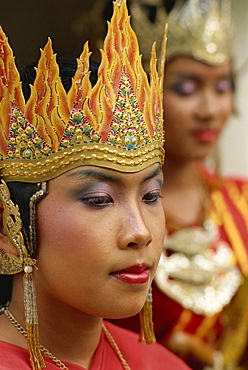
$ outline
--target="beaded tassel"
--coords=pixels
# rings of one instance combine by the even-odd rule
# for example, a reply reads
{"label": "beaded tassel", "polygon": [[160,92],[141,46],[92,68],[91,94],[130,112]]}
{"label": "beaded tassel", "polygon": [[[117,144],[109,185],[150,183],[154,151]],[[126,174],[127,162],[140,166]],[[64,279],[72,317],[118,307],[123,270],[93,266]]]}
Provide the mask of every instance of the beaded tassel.
{"label": "beaded tassel", "polygon": [[149,344],[156,342],[156,338],[155,338],[153,321],[152,316],[152,289],[150,286],[147,297],[146,301],[139,315],[140,317],[140,325],[141,327],[140,332],[139,341]]}
{"label": "beaded tassel", "polygon": [[24,269],[24,298],[25,316],[27,336],[27,343],[30,356],[30,362],[33,370],[41,370],[47,367],[46,366],[40,350],[39,334],[38,327],[38,317],[37,312],[36,299],[35,286],[32,272],[34,268],[30,265],[26,265]]}

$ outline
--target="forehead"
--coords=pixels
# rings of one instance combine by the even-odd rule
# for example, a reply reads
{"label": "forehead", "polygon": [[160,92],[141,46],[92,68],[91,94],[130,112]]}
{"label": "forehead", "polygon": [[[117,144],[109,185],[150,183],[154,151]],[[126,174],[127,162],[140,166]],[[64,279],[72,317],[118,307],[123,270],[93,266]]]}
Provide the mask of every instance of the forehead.
{"label": "forehead", "polygon": [[121,183],[130,183],[137,184],[141,182],[145,182],[155,177],[162,175],[162,170],[159,164],[156,163],[140,171],[132,173],[123,172],[96,166],[81,166],[67,172],[62,175],[51,181],[58,182],[63,182],[65,184],[69,182],[79,182],[91,179],[99,181],[103,181],[120,184]]}
{"label": "forehead", "polygon": [[204,79],[216,79],[231,75],[232,70],[232,66],[231,62],[220,65],[211,65],[198,61],[193,58],[189,57],[181,56],[168,62],[166,65],[165,74],[165,80],[171,76],[175,76],[184,78],[197,77]]}

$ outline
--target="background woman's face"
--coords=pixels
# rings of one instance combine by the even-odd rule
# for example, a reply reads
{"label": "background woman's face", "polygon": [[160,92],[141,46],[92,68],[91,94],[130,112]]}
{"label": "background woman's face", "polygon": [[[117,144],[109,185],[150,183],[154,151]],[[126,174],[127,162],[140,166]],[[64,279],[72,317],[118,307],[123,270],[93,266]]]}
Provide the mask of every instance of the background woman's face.
{"label": "background woman's face", "polygon": [[220,133],[228,118],[233,113],[233,94],[231,68],[231,64],[227,64],[219,66],[211,66],[197,61],[192,58],[182,56],[170,61],[166,66],[164,92],[164,120],[166,135],[166,146],[167,156],[181,161],[194,160],[202,160],[212,152],[215,146]]}
{"label": "background woman's face", "polygon": [[161,169],[157,163],[139,172],[127,174],[112,170],[91,166],[78,167],[54,179],[49,182],[49,193],[37,204],[38,270],[36,274],[37,296],[47,301],[49,305],[65,306],[67,311],[72,308],[91,315],[107,317],[122,317],[135,314],[140,311],[144,303],[148,289],[154,276],[156,267],[161,253],[165,231],[165,224],[160,195],[162,183],[162,176]]}

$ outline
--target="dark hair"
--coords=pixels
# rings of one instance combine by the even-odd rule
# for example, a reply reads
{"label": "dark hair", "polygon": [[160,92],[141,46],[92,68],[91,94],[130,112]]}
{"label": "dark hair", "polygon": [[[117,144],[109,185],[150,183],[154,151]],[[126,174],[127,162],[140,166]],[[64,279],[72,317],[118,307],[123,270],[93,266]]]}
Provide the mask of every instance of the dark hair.
{"label": "dark hair", "polygon": [[[34,257],[35,252],[32,247],[33,243],[32,237],[29,229],[36,226],[32,224],[32,218],[30,212],[30,198],[40,190],[40,184],[35,183],[15,182],[9,182],[8,187],[10,191],[12,201],[19,206],[23,227],[23,234],[26,246],[31,256]],[[71,84],[77,68],[77,60],[74,58],[57,58],[57,63],[59,67],[61,80],[66,92],[70,91]],[[25,100],[26,101],[28,100],[31,92],[30,87],[34,82],[36,75],[36,68],[39,62],[32,62],[20,71],[20,75],[22,83],[22,88]],[[12,283],[12,275],[0,275],[0,305],[4,304],[11,299]],[[99,63],[92,61],[90,63],[90,80],[93,87],[97,80],[97,74]],[[37,200],[41,198],[38,196]]]}
{"label": "dark hair", "polygon": [[[61,57],[56,59],[58,66],[59,66],[60,76],[62,83],[67,93],[70,90],[71,84],[77,68],[77,62],[76,58],[65,57]],[[30,84],[33,85],[36,75],[36,68],[39,62],[35,61],[36,62],[32,62],[20,71],[20,75],[22,83],[22,88],[25,100],[27,101],[30,95]],[[91,60],[89,69],[91,70],[90,79],[92,86],[96,85],[97,77],[97,73],[99,64]]]}

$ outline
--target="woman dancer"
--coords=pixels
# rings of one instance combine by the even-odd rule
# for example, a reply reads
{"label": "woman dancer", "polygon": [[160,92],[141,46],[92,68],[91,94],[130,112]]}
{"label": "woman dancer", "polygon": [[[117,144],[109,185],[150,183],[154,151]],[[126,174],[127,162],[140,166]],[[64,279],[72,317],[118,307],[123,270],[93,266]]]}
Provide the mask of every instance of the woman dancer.
{"label": "woman dancer", "polygon": [[[89,61],[89,53],[87,43],[75,67],[75,74],[68,92],[64,88],[68,69],[60,63],[60,71],[49,39],[35,70],[28,68],[23,75],[25,95],[30,95],[25,102],[11,49],[2,29],[0,35],[0,119],[1,123],[0,156],[1,176],[0,195],[1,203],[0,256],[1,289],[2,313],[0,320],[0,368],[6,370],[57,368],[74,370],[85,369],[187,369],[183,362],[158,344],[138,343],[136,335],[108,323],[104,324],[102,317],[122,317],[138,313],[143,306],[141,340],[152,342],[153,338],[149,318],[149,287],[154,276],[161,251],[164,235],[163,211],[160,196],[162,183],[163,141],[160,79],[154,66],[155,52],[152,53],[151,83],[149,84],[141,65],[136,37],[130,26],[125,1],[116,1],[98,72]],[[30,92],[25,91],[31,82]],[[6,278],[13,275],[13,282]]]}

